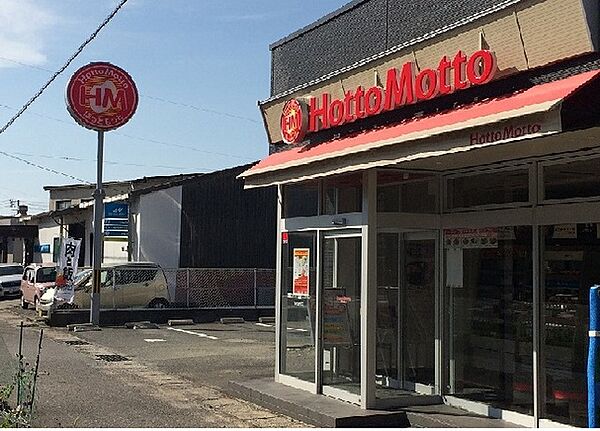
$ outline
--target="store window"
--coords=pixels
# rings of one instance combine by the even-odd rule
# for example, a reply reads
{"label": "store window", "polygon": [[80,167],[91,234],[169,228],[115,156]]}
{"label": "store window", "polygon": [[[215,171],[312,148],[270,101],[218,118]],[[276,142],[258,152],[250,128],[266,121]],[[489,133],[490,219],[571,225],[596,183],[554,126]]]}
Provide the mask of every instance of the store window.
{"label": "store window", "polygon": [[280,373],[292,376],[308,382],[315,382],[315,332],[316,286],[316,232],[300,233],[286,233],[287,239],[282,246],[282,278],[280,360]]}
{"label": "store window", "polygon": [[376,356],[376,398],[387,399],[405,395],[407,391],[432,393],[435,382],[435,321],[436,263],[436,232],[409,232],[402,233],[380,232],[377,237],[377,277]]}
{"label": "store window", "polygon": [[600,157],[577,160],[560,164],[555,164],[543,166],[544,192],[544,199],[548,200],[577,198],[600,197]]}
{"label": "store window", "polygon": [[446,178],[447,195],[446,206],[448,210],[462,209],[483,206],[525,203],[529,202],[529,171],[528,166],[513,170],[499,170],[491,172]]}
{"label": "store window", "polygon": [[446,308],[448,312],[446,348],[450,394],[470,400],[487,403],[495,407],[529,414],[533,414],[532,339],[532,287],[533,283],[532,260],[532,228],[528,226],[507,226],[482,229],[454,229],[444,231],[445,281]]}
{"label": "store window", "polygon": [[357,174],[344,175],[327,178],[323,181],[323,214],[330,215],[357,212],[362,212],[362,173]]}
{"label": "store window", "polygon": [[314,216],[318,215],[319,211],[319,185],[318,181],[312,181],[296,184],[292,184],[283,186],[283,218],[303,217]]}
{"label": "store window", "polygon": [[600,283],[600,224],[569,224],[545,226],[540,230],[543,242],[542,255],[543,315],[545,330],[544,338],[545,382],[546,388],[545,417],[557,421],[580,427],[587,427],[587,394],[586,375],[588,344],[589,310],[589,287]]}
{"label": "store window", "polygon": [[438,196],[439,184],[438,177],[429,174],[406,172],[395,170],[382,170],[378,172],[377,203],[377,208],[378,212],[397,212],[420,213],[437,213],[438,207]]}

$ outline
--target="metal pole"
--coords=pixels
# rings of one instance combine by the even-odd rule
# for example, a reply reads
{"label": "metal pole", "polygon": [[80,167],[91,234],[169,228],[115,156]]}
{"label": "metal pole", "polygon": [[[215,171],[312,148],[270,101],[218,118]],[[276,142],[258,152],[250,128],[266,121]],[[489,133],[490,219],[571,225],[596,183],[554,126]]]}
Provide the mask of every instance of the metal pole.
{"label": "metal pole", "polygon": [[94,224],[93,275],[93,289],[91,298],[90,315],[90,321],[92,325],[99,325],[100,309],[100,281],[102,254],[103,237],[102,233],[103,205],[104,191],[102,187],[103,158],[104,136],[104,131],[98,131],[97,168],[97,182],[96,189],[94,193]]}
{"label": "metal pole", "polygon": [[21,382],[24,370],[23,369],[23,357],[22,353],[23,333],[23,321],[21,321],[20,324],[19,340],[18,351],[18,365],[17,388],[17,406],[21,406]]}
{"label": "metal pole", "polygon": [[257,270],[255,267],[254,272],[254,306],[256,309],[258,305],[258,301],[257,282]]}
{"label": "metal pole", "polygon": [[589,297],[589,344],[587,372],[588,394],[588,428],[596,428],[600,423],[598,420],[598,407],[600,404],[600,378],[598,375],[600,359],[600,344],[598,341],[600,334],[600,300],[599,296],[600,290],[600,286],[596,285],[590,288]]}
{"label": "metal pole", "polygon": [[40,331],[36,361],[34,374],[33,379],[31,396],[29,408],[30,414],[33,412],[33,407],[35,399],[35,394],[38,374],[40,358],[44,330],[43,327]]}

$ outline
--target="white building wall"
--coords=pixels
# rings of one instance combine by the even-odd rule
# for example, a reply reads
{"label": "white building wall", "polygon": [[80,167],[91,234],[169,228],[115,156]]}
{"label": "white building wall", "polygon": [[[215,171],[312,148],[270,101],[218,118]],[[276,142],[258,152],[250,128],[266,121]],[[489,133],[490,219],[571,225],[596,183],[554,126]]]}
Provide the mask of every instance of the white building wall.
{"label": "white building wall", "polygon": [[43,253],[35,252],[33,260],[37,263],[47,263],[53,261],[54,245],[54,238],[60,238],[60,226],[53,222],[43,223],[39,225],[38,229],[39,245],[46,244],[50,245],[50,253]]}
{"label": "white building wall", "polygon": [[165,268],[177,268],[179,264],[181,220],[182,187],[179,186],[140,195],[136,213],[132,218],[132,225],[129,230],[135,232],[135,241],[131,242],[133,248],[132,255],[135,260],[156,262]]}
{"label": "white building wall", "polygon": [[127,241],[104,240],[103,259],[103,264],[121,263],[128,262]]}

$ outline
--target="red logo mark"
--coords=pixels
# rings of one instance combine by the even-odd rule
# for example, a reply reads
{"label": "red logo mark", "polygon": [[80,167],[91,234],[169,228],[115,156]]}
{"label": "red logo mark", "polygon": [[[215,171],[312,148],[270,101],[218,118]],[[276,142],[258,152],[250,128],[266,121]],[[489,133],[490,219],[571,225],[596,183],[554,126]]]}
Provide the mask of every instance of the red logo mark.
{"label": "red logo mark", "polygon": [[290,99],[284,106],[281,117],[281,128],[282,138],[285,143],[288,144],[298,143],[302,141],[306,133],[308,121],[308,114],[307,105],[303,102],[296,99]]}
{"label": "red logo mark", "polygon": [[66,98],[68,111],[78,123],[87,128],[99,131],[105,131],[115,129],[125,124],[132,117],[136,110],[138,102],[138,93],[134,82],[126,71],[107,62],[89,63],[76,71],[68,84]]}

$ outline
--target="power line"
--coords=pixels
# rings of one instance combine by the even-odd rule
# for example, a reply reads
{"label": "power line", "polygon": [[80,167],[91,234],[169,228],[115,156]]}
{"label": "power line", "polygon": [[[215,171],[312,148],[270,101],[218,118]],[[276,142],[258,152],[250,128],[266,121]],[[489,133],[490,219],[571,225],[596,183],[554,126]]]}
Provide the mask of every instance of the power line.
{"label": "power line", "polygon": [[[74,60],[83,50],[99,33],[112,19],[128,0],[121,0],[117,6],[77,49],[69,58],[62,67],[57,70],[50,78],[22,107],[0,130],[0,134],[6,131],[43,93],[54,81]],[[73,179],[80,182],[89,183],[86,181],[69,174],[35,163],[18,156],[0,150],[0,154],[39,169],[58,175]]]}
{"label": "power line", "polygon": [[[249,117],[234,114],[191,104],[180,102],[165,98],[140,93],[141,97],[177,106],[183,107],[189,109],[228,117],[247,121],[256,124],[260,124],[260,121],[254,119]],[[3,60],[34,69],[47,72],[53,73],[53,71],[45,68],[11,59],[6,57],[0,56],[0,60]]]}
{"label": "power line", "polygon": [[[77,162],[96,162],[96,159],[88,159],[70,156],[57,155],[37,154],[15,152],[13,154],[37,158],[43,158],[61,160]],[[127,163],[107,160],[104,160],[105,165],[106,164],[137,167],[142,167],[159,168],[179,170],[193,170],[198,168],[163,165],[153,165],[134,163]],[[209,168],[202,167],[199,169],[210,171],[215,168]]]}
{"label": "power line", "polygon": [[254,123],[256,124],[260,124],[260,122],[252,118],[233,114],[207,108],[195,106],[195,105],[179,102],[178,102],[163,98],[141,94],[141,96],[150,99],[162,102],[195,110],[218,115],[229,117],[235,119],[239,119]]}
{"label": "power line", "polygon": [[[131,135],[116,131],[113,131],[112,134],[121,136],[140,141],[153,143],[164,146],[171,147],[180,148],[202,153],[227,157],[244,161],[253,161],[257,158],[253,158],[245,156],[241,156],[225,153],[204,150],[191,146],[162,141]],[[77,124],[72,121],[66,121],[62,119],[31,111],[27,113],[42,118],[69,125],[74,127],[81,128]],[[17,110],[14,107],[0,103],[0,107],[13,110]]]}
{"label": "power line", "polygon": [[59,68],[28,102],[26,102],[23,106],[0,130],[0,135],[17,120],[28,108],[51,84],[73,61],[83,50],[99,33],[112,19],[128,0],[121,0],[117,6],[105,19],[97,28],[77,49],[69,58],[61,68]]}
{"label": "power line", "polygon": [[87,184],[91,184],[90,182],[64,172],[53,169],[30,161],[19,156],[8,153],[4,151],[0,150],[0,154],[13,159],[21,162],[33,167],[58,175]]}

